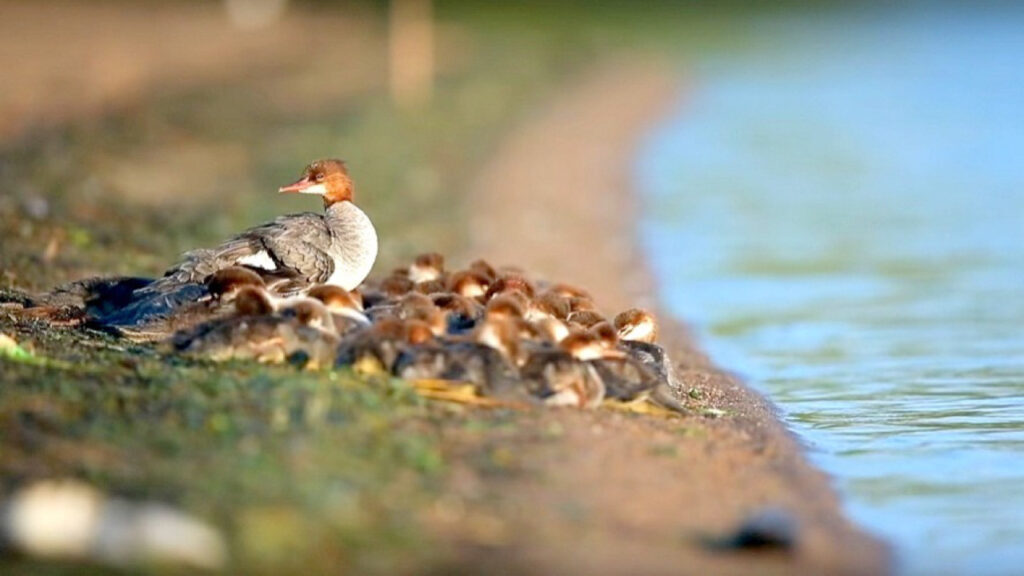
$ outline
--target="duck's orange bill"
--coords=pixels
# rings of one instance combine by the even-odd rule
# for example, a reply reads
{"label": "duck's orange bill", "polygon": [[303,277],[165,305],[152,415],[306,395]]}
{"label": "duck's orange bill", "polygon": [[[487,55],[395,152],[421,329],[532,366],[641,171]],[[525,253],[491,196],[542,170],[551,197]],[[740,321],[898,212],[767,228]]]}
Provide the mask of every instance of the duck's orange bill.
{"label": "duck's orange bill", "polygon": [[304,177],[289,185],[285,186],[279,188],[279,193],[300,193],[307,188],[315,183],[310,177]]}

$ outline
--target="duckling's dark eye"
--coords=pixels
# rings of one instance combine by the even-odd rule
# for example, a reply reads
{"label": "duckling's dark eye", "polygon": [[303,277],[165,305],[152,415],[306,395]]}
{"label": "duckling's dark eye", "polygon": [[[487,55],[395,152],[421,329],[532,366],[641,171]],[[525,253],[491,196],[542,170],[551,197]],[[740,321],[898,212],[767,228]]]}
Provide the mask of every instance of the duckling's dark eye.
{"label": "duckling's dark eye", "polygon": [[324,175],[323,173],[319,173],[315,176],[315,180],[318,182],[322,182],[323,181],[325,176]]}

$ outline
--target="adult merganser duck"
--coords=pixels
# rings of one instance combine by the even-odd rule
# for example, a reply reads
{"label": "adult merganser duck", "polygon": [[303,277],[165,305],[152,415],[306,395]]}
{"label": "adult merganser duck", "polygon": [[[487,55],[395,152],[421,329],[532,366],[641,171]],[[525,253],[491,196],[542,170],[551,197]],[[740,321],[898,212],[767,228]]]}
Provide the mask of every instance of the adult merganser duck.
{"label": "adult merganser duck", "polygon": [[203,298],[207,293],[201,283],[217,271],[231,267],[243,266],[269,278],[286,279],[292,293],[304,286],[320,283],[336,285],[351,291],[367,277],[376,259],[378,248],[376,232],[368,216],[353,203],[353,183],[343,162],[335,159],[316,160],[307,166],[299,180],[279,189],[280,193],[314,194],[323,197],[325,211],[323,215],[304,213],[282,216],[270,222],[247,230],[215,248],[194,250],[186,253],[181,262],[166,271],[164,277],[132,293],[130,305],[98,318],[100,323],[115,326],[132,325],[172,313],[183,304]]}
{"label": "adult merganser duck", "polygon": [[343,162],[335,159],[316,160],[307,166],[297,181],[279,189],[280,193],[314,194],[323,197],[325,214],[302,213],[279,217],[273,221],[247,230],[216,248],[195,250],[185,254],[182,262],[167,271],[164,278],[184,282],[199,282],[218,270],[230,266],[245,266],[262,273],[299,279],[311,284],[320,283],[336,285],[346,290],[355,289],[368,275],[377,256],[378,242],[376,232],[368,216],[353,203],[353,183]]}

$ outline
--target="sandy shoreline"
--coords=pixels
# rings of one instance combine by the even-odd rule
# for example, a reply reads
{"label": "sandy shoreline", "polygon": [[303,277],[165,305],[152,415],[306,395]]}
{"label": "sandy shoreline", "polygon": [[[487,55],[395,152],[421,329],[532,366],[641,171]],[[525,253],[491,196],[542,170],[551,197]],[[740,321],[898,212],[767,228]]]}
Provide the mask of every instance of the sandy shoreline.
{"label": "sandy shoreline", "polygon": [[[682,571],[697,573],[780,573],[877,574],[889,571],[887,548],[846,521],[826,476],[808,463],[798,442],[779,422],[771,403],[712,365],[696,346],[681,323],[666,321],[664,342],[668,343],[685,388],[700,391],[698,406],[726,411],[725,418],[695,417],[673,422],[603,413],[560,415],[567,432],[562,443],[539,456],[552,462],[546,483],[520,481],[502,492],[505,499],[550,503],[515,516],[517,544],[534,569],[550,573],[675,573]],[[631,158],[638,140],[680,95],[670,75],[660,69],[619,63],[606,66],[575,82],[545,109],[508,137],[482,173],[470,199],[473,217],[472,252],[502,263],[515,263],[549,278],[577,283],[593,291],[608,313],[633,305],[651,306],[656,287],[635,239],[640,204],[630,182]],[[769,505],[790,510],[801,526],[801,545],[792,556],[710,552],[698,536],[722,535],[753,511]],[[555,510],[563,502],[577,502],[585,508],[586,527],[577,526]],[[659,446],[671,456],[653,454]]]}

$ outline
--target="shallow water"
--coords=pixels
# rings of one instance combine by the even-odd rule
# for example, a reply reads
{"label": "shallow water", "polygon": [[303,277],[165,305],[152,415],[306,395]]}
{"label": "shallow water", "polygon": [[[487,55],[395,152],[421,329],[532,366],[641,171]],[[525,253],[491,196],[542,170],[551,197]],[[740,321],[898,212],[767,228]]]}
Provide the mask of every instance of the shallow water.
{"label": "shallow water", "polygon": [[693,88],[673,118],[655,132],[640,153],[638,174],[648,205],[644,239],[672,311],[694,322],[706,347],[721,365],[736,370],[780,405],[787,420],[811,448],[812,459],[833,475],[853,518],[893,543],[903,572],[916,574],[1015,573],[1024,567],[1024,11],[925,6],[896,10],[767,19],[754,26],[749,49],[698,57],[689,72]]}

